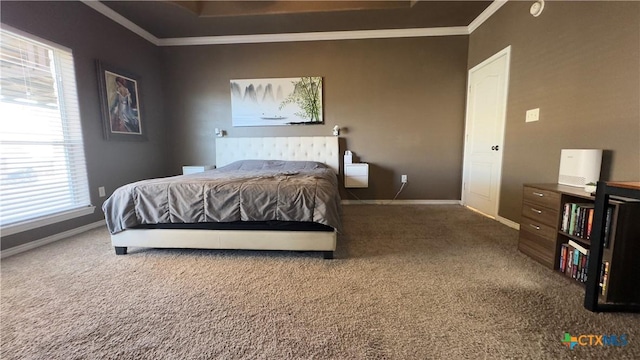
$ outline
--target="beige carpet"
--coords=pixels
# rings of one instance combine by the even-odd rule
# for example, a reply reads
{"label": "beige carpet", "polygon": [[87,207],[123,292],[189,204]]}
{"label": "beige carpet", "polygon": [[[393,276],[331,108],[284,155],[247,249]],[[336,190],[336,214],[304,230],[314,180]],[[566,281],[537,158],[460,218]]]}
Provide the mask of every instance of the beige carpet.
{"label": "beige carpet", "polygon": [[[106,229],[98,229],[2,260],[1,269],[1,359],[449,359],[475,359],[640,358],[640,314],[595,314],[582,309],[583,288],[517,252],[517,232],[459,206],[391,206],[353,205],[344,207],[344,234],[340,237],[336,260],[323,260],[319,253],[232,251],[133,249],[125,256],[115,256]],[[580,347],[570,350],[560,342],[564,334],[627,335],[627,347]]]}

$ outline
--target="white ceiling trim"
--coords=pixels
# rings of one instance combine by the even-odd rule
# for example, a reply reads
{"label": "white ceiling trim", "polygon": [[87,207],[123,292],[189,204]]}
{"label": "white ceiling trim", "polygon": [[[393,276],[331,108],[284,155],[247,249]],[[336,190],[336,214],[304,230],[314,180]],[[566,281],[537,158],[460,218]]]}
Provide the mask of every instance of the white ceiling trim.
{"label": "white ceiling trim", "polygon": [[342,40],[371,39],[416,37],[446,36],[469,35],[505,4],[509,0],[495,0],[468,26],[432,28],[394,29],[320,32],[243,35],[212,36],[172,38],[158,38],[134,23],[100,2],[95,0],[80,0],[85,4],[157,46],[182,46],[205,45],[263,43],[286,42]]}
{"label": "white ceiling trim", "polygon": [[504,5],[506,4],[508,0],[494,0],[480,15],[469,24],[468,29],[469,34],[473,33],[476,29],[488,19]]}
{"label": "white ceiling trim", "polygon": [[140,36],[146,40],[157,46],[159,45],[159,39],[139,26],[113,10],[100,2],[96,0],[81,0],[84,4],[92,8],[100,13],[133,32]]}
{"label": "white ceiling trim", "polygon": [[373,30],[343,31],[320,32],[270,34],[217,36],[175,38],[170,38],[160,39],[159,46],[180,46],[234,44],[261,43],[286,42],[313,41],[344,40],[393,38],[439,36],[469,35],[466,25],[462,27],[425,28],[405,29]]}

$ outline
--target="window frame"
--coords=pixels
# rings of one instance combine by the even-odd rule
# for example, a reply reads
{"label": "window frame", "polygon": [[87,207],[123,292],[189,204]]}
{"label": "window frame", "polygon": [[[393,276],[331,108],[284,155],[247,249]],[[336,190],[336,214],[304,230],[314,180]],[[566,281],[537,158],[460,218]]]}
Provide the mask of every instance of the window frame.
{"label": "window frame", "polygon": [[[2,237],[38,228],[92,214],[95,212],[95,206],[91,204],[91,193],[90,189],[88,169],[84,144],[84,134],[82,134],[82,122],[80,112],[80,107],[77,88],[77,77],[75,76],[71,79],[62,78],[59,76],[55,80],[58,91],[63,88],[73,86],[75,93],[78,116],[78,125],[80,129],[80,137],[82,140],[82,147],[84,164],[86,190],[86,194],[89,204],[85,206],[81,205],[77,207],[60,211],[56,211],[51,213],[0,226],[0,234]],[[54,49],[54,57],[53,62],[56,69],[56,73],[59,73],[60,63],[61,59],[57,56],[56,51],[62,51],[69,54],[72,62],[74,75],[75,75],[76,67],[73,55],[73,51],[67,47],[39,37],[29,33],[4,24],[0,23],[2,30],[12,34]],[[70,94],[59,93],[57,100],[61,115],[65,118],[68,111],[64,98]],[[65,143],[69,140],[65,137]]]}

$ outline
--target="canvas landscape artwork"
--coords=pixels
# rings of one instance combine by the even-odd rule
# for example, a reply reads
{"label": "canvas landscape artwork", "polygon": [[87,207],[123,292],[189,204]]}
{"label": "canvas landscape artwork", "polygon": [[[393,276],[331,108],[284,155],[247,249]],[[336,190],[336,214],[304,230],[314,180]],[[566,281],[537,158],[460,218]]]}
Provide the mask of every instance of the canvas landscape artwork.
{"label": "canvas landscape artwork", "polygon": [[322,103],[322,77],[301,77],[299,78],[244,79],[230,81],[232,113],[232,120],[233,126],[262,126],[308,124],[323,124]]}

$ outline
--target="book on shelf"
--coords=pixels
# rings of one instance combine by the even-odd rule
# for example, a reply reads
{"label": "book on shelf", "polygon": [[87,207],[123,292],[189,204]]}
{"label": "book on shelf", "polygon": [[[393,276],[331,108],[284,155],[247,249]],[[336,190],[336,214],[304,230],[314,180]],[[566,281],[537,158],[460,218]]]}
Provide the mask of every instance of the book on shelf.
{"label": "book on shelf", "polygon": [[568,242],[568,246],[572,247],[580,252],[585,255],[587,255],[589,254],[589,250],[584,247],[576,242],[572,240],[569,240]]}
{"label": "book on shelf", "polygon": [[577,267],[575,279],[578,281],[583,283],[586,282],[587,273],[587,269],[586,265],[588,261],[589,256],[581,253],[580,251],[579,254],[577,262],[578,260],[578,262],[576,266]]}
{"label": "book on shelf", "polygon": [[566,262],[568,249],[568,245],[564,243],[561,245],[560,256],[560,261],[559,268],[561,272],[565,272]]}
{"label": "book on shelf", "polygon": [[561,270],[566,276],[573,278],[574,274],[574,256],[578,253],[577,251],[566,244],[562,244],[565,246],[566,250],[564,254],[563,261],[562,259],[563,266]]}
{"label": "book on shelf", "polygon": [[573,253],[574,250],[567,245],[568,244],[564,244],[562,245],[566,247],[566,250],[564,254],[564,259],[563,261],[564,265],[562,269],[561,269],[564,274],[568,276],[572,275],[571,274]]}
{"label": "book on shelf", "polygon": [[[564,233],[587,240],[591,240],[595,210],[594,204],[590,203],[565,203],[563,209],[562,221],[560,229]],[[607,211],[606,220],[604,225],[605,239],[605,247],[608,247],[608,242],[609,228],[611,225],[611,220],[613,213],[613,208],[611,205]]]}
{"label": "book on shelf", "polygon": [[589,256],[589,250],[583,246],[572,240],[567,243],[563,243],[561,246],[560,253],[559,270],[569,277],[581,282],[586,282]]}
{"label": "book on shelf", "polygon": [[577,280],[580,268],[580,258],[581,252],[574,248],[573,253],[573,264],[571,267],[571,277]]}
{"label": "book on shelf", "polygon": [[563,232],[573,235],[575,229],[579,204],[575,203],[565,203],[563,211],[563,220],[561,228]]}
{"label": "book on shelf", "polygon": [[594,210],[594,204],[585,204],[579,206],[580,211],[579,220],[579,225],[577,231],[576,236],[586,239],[590,237],[588,226],[589,213],[593,214]]}
{"label": "book on shelf", "polygon": [[571,235],[573,235],[575,231],[575,223],[576,221],[578,204],[574,203],[571,203],[570,217],[569,224],[567,232]]}
{"label": "book on shelf", "polygon": [[563,213],[561,229],[564,232],[568,232],[568,226],[570,218],[571,210],[571,203],[565,203],[563,207]]}
{"label": "book on shelf", "polygon": [[[579,282],[584,283],[587,281],[587,276],[589,260],[589,251],[580,245],[572,241],[561,245],[560,258],[560,268],[559,270],[569,277]],[[601,266],[599,286],[602,295],[605,295],[607,287],[609,275],[610,263],[604,260]],[[572,246],[578,246],[575,248]]]}
{"label": "book on shelf", "polygon": [[609,262],[607,261],[603,261],[601,265],[600,283],[599,283],[602,296],[603,295],[607,294],[606,293],[607,284],[609,275]]}
{"label": "book on shelf", "polygon": [[567,274],[567,271],[571,271],[571,261],[569,261],[573,255],[572,251],[567,244],[562,244],[562,248],[564,251],[561,250],[560,253],[562,257],[560,260],[560,271],[566,274]]}
{"label": "book on shelf", "polygon": [[604,242],[603,246],[604,248],[608,248],[609,247],[610,233],[611,224],[613,213],[613,206],[608,206],[606,211],[606,215],[604,227]]}
{"label": "book on shelf", "polygon": [[587,223],[587,236],[586,238],[590,240],[591,236],[592,226],[593,222],[593,218],[595,210],[594,208],[591,208],[589,212]]}

